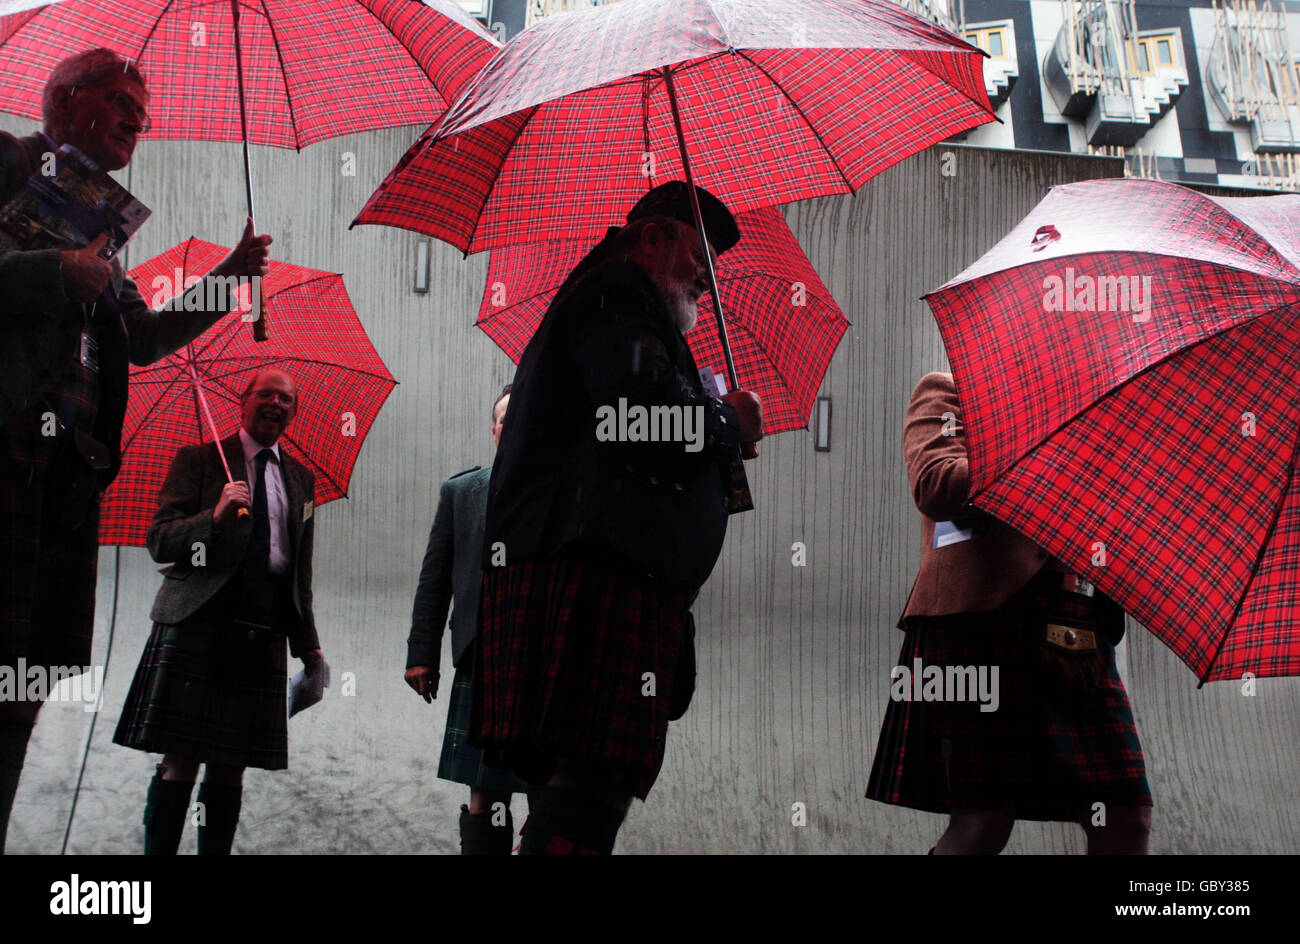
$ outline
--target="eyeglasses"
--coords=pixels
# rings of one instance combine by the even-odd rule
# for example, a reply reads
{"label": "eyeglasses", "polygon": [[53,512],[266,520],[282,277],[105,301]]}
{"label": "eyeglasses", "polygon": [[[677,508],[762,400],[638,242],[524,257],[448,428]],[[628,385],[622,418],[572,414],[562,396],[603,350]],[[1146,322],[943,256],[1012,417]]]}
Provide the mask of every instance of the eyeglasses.
{"label": "eyeglasses", "polygon": [[268,402],[275,401],[279,404],[288,407],[294,405],[295,401],[294,395],[288,393],[262,388],[251,392],[252,397],[262,402]]}
{"label": "eyeglasses", "polygon": [[127,94],[119,90],[106,93],[106,99],[121,115],[129,120],[136,128],[139,135],[147,134],[152,126],[146,109]]}

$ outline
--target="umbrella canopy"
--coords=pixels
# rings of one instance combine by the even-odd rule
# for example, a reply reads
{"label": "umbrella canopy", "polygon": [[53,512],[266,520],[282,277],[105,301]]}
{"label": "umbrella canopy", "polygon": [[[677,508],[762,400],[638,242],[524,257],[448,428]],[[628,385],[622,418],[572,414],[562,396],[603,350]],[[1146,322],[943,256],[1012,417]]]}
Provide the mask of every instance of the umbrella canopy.
{"label": "umbrella canopy", "polygon": [[[437,119],[500,44],[452,0],[237,0],[242,73],[248,101],[248,143],[299,149],[330,137],[406,124],[423,124]],[[7,79],[3,110],[39,121],[42,90],[53,66],[64,57],[102,45],[134,60],[150,84],[151,136],[233,142],[243,140],[231,0],[66,0],[35,5],[31,0],[0,0],[0,39],[0,69]]]}
{"label": "umbrella canopy", "polygon": [[[778,210],[767,208],[738,216],[741,240],[718,260],[718,278],[736,358],[749,388],[763,399],[765,435],[806,427],[817,390],[849,322],[823,284]],[[562,282],[590,248],[589,243],[569,240],[493,250],[477,325],[517,363]],[[724,377],[724,356],[712,312],[712,301],[707,296],[700,301],[700,318],[687,339],[697,363]]]}
{"label": "umbrella canopy", "polygon": [[427,130],[370,199],[355,221],[409,228],[448,241],[467,253],[518,242],[594,238],[657,180],[691,178],[683,164],[681,129],[696,183],[723,199],[734,212],[820,195],[850,192],[888,166],[959,131],[993,120],[983,83],[980,49],[886,0],[626,0],[588,11],[546,18],[513,38],[487,65],[438,127]]}
{"label": "umbrella canopy", "polygon": [[[351,474],[366,435],[396,382],[379,357],[356,318],[340,275],[272,261],[264,283],[266,304],[271,307],[279,329],[269,341],[255,344],[236,316],[225,318],[192,344],[155,364],[130,370],[131,387],[122,439],[124,459],[121,473],[106,494],[101,510],[100,543],[141,545],[156,508],[157,494],[178,449],[213,439],[199,405],[191,368],[198,377],[221,436],[231,435],[239,428],[239,396],[259,368],[277,365],[294,377],[299,393],[299,412],[280,440],[281,447],[315,473],[317,505],[346,496]],[[169,298],[224,257],[229,249],[191,238],[130,272],[145,297]]]}
{"label": "umbrella canopy", "polygon": [[1158,181],[1120,179],[1057,186],[1009,235],[959,277],[927,296],[945,341],[963,407],[975,505],[1024,532],[1113,597],[1162,640],[1204,680],[1300,674],[1300,477],[1296,475],[1300,409],[1300,195],[1220,199]]}

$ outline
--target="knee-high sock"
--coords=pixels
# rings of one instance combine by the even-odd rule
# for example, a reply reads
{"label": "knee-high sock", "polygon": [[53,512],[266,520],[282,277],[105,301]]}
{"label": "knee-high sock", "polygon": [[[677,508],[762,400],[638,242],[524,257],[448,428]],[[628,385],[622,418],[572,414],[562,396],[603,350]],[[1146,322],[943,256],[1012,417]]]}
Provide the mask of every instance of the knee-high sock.
{"label": "knee-high sock", "polygon": [[198,801],[203,804],[204,818],[198,829],[198,855],[230,855],[234,836],[240,813],[242,797],[242,786],[204,782],[199,788]]}
{"label": "knee-high sock", "polygon": [[542,789],[531,806],[520,849],[520,855],[589,854],[610,854],[625,814],[604,803],[577,790],[549,785]]}
{"label": "knee-high sock", "polygon": [[5,717],[0,719],[0,853],[4,852],[8,823],[24,762],[28,744],[35,722],[31,720]]}
{"label": "knee-high sock", "polygon": [[492,818],[498,814],[488,812],[475,814],[470,812],[467,806],[462,805],[459,823],[462,855],[510,855],[513,849],[514,830],[513,821],[510,810],[506,808],[504,823],[498,826],[492,824]]}
{"label": "knee-high sock", "polygon": [[148,789],[144,814],[145,836],[144,851],[146,855],[176,855],[189,808],[193,782],[163,780],[162,769],[160,764]]}

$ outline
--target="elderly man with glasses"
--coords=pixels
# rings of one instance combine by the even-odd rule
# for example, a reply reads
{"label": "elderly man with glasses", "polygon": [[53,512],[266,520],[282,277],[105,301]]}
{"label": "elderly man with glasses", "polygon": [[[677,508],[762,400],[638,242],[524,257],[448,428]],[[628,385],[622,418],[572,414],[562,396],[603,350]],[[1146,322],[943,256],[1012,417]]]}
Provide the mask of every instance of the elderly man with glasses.
{"label": "elderly man with glasses", "polygon": [[[127,396],[128,362],[143,365],[157,361],[195,338],[233,308],[224,290],[228,278],[260,277],[266,273],[270,236],[255,235],[250,220],[234,250],[208,275],[222,277],[223,293],[211,296],[202,282],[191,290],[228,302],[214,308],[177,301],[152,311],[116,259],[103,259],[104,234],[82,248],[0,251],[0,346],[4,360],[0,376],[0,666],[48,673],[90,670],[98,543],[99,497],[120,467],[120,437]],[[67,144],[105,172],[126,167],[140,136],[147,130],[149,96],[143,76],[130,61],[107,49],[93,49],[61,61],[49,76],[43,98],[44,131],[20,139],[0,132],[0,207],[53,164],[50,156]],[[0,700],[0,852],[31,732],[42,700]]]}

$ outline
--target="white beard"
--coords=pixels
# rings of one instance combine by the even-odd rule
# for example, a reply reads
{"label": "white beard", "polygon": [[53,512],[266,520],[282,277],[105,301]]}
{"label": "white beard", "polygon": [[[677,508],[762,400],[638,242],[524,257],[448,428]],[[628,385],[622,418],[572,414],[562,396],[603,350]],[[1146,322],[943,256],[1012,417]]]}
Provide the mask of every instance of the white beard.
{"label": "white beard", "polygon": [[670,313],[680,332],[684,335],[694,327],[698,318],[698,302],[692,298],[690,287],[684,283],[670,285],[666,299]]}

